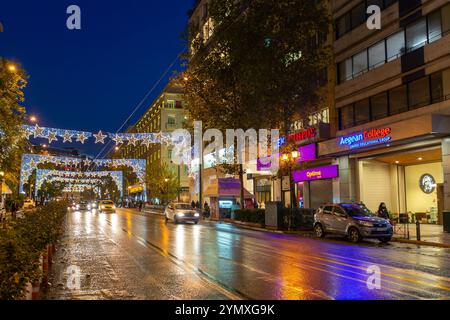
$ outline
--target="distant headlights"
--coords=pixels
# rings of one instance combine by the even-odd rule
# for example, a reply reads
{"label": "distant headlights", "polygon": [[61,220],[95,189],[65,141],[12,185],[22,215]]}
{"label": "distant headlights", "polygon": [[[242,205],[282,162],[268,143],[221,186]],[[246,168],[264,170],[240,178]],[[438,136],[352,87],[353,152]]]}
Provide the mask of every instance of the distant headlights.
{"label": "distant headlights", "polygon": [[366,221],[359,220],[358,223],[359,224],[362,226],[367,227],[373,227],[373,223]]}
{"label": "distant headlights", "polygon": [[194,215],[195,217],[199,217],[201,215],[199,213],[195,213]]}
{"label": "distant headlights", "polygon": [[176,215],[179,217],[183,217],[186,215],[183,213],[177,213]]}

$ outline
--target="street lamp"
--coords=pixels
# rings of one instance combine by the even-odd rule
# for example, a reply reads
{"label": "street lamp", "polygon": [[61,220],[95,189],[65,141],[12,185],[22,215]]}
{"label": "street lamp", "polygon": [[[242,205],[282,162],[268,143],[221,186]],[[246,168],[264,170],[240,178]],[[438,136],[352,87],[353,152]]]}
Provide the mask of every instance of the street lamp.
{"label": "street lamp", "polygon": [[17,69],[15,65],[14,64],[10,64],[9,66],[8,64],[8,70],[12,72],[15,72]]}
{"label": "street lamp", "polygon": [[295,164],[300,155],[299,151],[295,150],[293,152],[287,153],[282,154],[281,158],[283,162],[284,162],[288,169],[289,177],[289,182],[290,204],[290,212],[288,228],[291,229],[294,207],[294,202],[295,196],[294,198],[295,187],[293,187],[292,174],[292,168]]}
{"label": "street lamp", "polygon": [[2,171],[0,171],[0,209],[3,208],[3,180],[5,173]]}
{"label": "street lamp", "polygon": [[35,123],[37,122],[37,117],[33,115],[29,117],[31,118],[30,119],[29,118],[30,122]]}

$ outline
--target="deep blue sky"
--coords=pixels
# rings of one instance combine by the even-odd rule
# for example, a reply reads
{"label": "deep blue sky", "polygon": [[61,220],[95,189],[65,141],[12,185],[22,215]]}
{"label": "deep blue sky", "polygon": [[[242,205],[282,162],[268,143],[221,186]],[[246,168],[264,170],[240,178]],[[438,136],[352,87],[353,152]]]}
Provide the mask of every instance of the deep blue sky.
{"label": "deep blue sky", "polygon": [[[37,1],[33,0],[21,1],[2,0],[0,6],[0,18],[5,30],[0,35],[0,56],[16,60],[21,63],[30,76],[26,96],[27,113],[38,115],[40,125],[66,129],[93,131],[101,130],[115,132],[183,48],[181,37],[188,21],[187,12],[192,6],[192,0],[129,0],[125,1],[89,0],[51,0]],[[72,4],[80,5],[82,16],[82,30],[73,31],[66,29],[66,8]],[[167,82],[167,78],[138,112],[138,116],[143,113]],[[98,144],[96,148],[85,146],[84,150],[94,153],[100,149]],[[79,143],[64,146],[82,147]]]}

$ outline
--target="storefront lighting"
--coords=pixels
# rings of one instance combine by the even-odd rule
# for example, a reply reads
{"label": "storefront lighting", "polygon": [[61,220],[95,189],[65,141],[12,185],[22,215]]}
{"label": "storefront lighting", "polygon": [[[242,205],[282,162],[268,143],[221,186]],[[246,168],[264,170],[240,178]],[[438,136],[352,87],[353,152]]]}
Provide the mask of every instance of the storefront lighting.
{"label": "storefront lighting", "polygon": [[287,154],[283,154],[282,156],[282,160],[286,162],[289,160],[289,156]]}
{"label": "storefront lighting", "polygon": [[395,161],[396,164],[399,164],[401,162],[399,161]]}
{"label": "storefront lighting", "polygon": [[292,158],[295,159],[299,158],[300,156],[299,152],[297,151],[292,151]]}
{"label": "storefront lighting", "polygon": [[421,161],[424,159],[421,157],[420,157],[416,160]]}

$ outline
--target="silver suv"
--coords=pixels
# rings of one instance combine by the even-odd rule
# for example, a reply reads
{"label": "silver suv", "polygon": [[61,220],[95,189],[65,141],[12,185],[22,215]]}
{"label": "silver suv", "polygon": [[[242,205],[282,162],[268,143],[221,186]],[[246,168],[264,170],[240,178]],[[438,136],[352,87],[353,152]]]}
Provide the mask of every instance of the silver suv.
{"label": "silver suv", "polygon": [[388,220],[378,217],[371,212],[368,208],[361,204],[349,203],[342,203],[340,204],[327,204],[320,207],[317,211],[314,217],[314,230],[317,237],[322,238],[327,234],[334,234],[347,236],[349,240],[355,243],[359,242],[363,238],[375,238],[386,244],[391,240],[393,233],[393,228]]}

